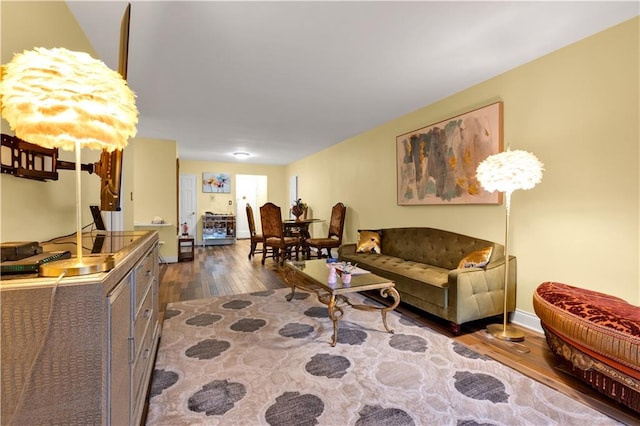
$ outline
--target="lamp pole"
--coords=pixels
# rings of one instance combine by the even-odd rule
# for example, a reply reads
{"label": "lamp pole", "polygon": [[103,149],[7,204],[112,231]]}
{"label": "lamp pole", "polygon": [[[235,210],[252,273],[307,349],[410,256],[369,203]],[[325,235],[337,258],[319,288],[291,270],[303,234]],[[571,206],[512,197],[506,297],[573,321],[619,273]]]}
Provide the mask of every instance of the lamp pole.
{"label": "lamp pole", "polygon": [[505,262],[504,275],[504,288],[503,292],[504,296],[503,307],[503,324],[492,324],[487,326],[487,331],[494,336],[502,340],[513,341],[523,341],[525,338],[524,333],[512,326],[508,326],[508,299],[509,277],[509,254],[508,250],[509,234],[510,210],[511,195],[513,191],[506,191],[505,194],[506,199],[505,203],[506,207],[505,232],[504,251]]}

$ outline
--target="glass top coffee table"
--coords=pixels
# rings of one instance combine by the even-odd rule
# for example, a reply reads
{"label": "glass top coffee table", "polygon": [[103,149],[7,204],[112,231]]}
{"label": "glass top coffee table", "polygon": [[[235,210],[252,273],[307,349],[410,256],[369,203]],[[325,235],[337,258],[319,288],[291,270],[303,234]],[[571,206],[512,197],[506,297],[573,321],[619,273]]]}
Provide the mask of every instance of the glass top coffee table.
{"label": "glass top coffee table", "polygon": [[[340,271],[335,283],[329,283],[330,268],[324,259],[316,259],[318,260],[292,261],[286,261],[285,281],[291,288],[291,293],[287,295],[287,300],[291,301],[295,293],[296,288],[306,291],[316,293],[319,301],[328,306],[328,314],[333,323],[333,335],[331,346],[335,346],[337,342],[338,328],[338,321],[344,314],[343,307],[347,306],[364,311],[380,311],[382,316],[383,324],[387,332],[392,333],[394,331],[387,326],[386,313],[396,308],[400,301],[400,297],[392,281],[369,272],[361,274],[352,274],[349,284],[344,283]],[[379,290],[382,297],[390,297],[394,300],[390,306],[382,307],[354,304],[349,301],[347,294],[361,292],[367,290]],[[302,276],[312,283],[312,287],[301,281],[298,276]]]}

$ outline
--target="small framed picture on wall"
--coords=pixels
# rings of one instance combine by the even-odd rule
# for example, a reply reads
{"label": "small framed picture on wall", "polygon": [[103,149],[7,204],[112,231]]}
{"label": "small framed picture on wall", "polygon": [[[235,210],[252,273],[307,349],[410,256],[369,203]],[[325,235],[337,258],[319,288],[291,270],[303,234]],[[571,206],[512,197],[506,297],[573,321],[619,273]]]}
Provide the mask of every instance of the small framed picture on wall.
{"label": "small framed picture on wall", "polygon": [[231,193],[231,178],[230,174],[224,173],[203,173],[202,182],[202,191],[205,193]]}

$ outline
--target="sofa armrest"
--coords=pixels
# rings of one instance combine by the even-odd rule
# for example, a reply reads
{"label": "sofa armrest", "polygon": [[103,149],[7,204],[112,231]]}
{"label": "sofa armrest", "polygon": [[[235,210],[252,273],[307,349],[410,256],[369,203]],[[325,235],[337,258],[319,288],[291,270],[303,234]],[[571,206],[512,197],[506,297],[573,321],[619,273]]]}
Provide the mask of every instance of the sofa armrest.
{"label": "sofa armrest", "polygon": [[338,255],[339,257],[344,254],[348,255],[355,254],[356,250],[356,244],[342,244],[338,249]]}
{"label": "sofa armrest", "polygon": [[[451,270],[448,275],[450,300],[456,300],[457,322],[462,323],[470,320],[502,314],[504,302],[504,284],[505,262],[503,258],[487,264],[484,268],[467,268]],[[509,292],[508,311],[515,311],[516,275],[517,262],[515,256],[510,256],[509,277]]]}

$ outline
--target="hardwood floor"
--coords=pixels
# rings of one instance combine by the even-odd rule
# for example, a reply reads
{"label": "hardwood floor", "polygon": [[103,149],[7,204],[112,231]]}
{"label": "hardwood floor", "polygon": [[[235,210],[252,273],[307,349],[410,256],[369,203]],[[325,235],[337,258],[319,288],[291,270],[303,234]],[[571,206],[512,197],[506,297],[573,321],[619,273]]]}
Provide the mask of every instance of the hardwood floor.
{"label": "hardwood floor", "polygon": [[[163,317],[167,303],[202,298],[245,293],[285,287],[283,275],[272,259],[268,259],[264,266],[261,265],[261,254],[250,260],[247,256],[249,251],[249,240],[238,240],[236,245],[196,247],[194,261],[161,265],[160,270],[160,310]],[[595,391],[563,370],[549,349],[543,335],[525,328],[521,328],[527,337],[523,343],[506,342],[493,338],[485,332],[486,321],[464,326],[462,336],[453,336],[444,322],[401,303],[399,310],[443,334],[524,374],[596,409],[625,424],[640,425],[640,417],[632,411],[616,403]],[[500,318],[489,322],[501,322]]]}

